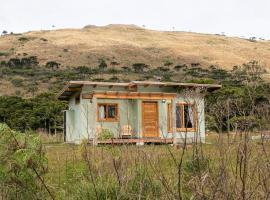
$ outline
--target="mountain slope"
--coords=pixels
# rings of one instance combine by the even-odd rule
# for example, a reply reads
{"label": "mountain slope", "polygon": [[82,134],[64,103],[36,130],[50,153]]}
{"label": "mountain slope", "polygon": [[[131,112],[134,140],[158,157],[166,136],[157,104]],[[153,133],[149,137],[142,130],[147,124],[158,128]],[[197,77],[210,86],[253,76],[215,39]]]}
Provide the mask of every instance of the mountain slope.
{"label": "mountain slope", "polygon": [[105,59],[108,64],[114,61],[118,63],[122,66],[129,66],[136,62],[145,63],[152,66],[160,66],[166,62],[171,62],[175,65],[180,64],[184,64],[199,63],[203,66],[218,65],[223,68],[228,69],[235,65],[239,65],[252,60],[256,60],[270,68],[270,41],[262,41],[252,42],[248,40],[217,35],[200,34],[187,32],[167,32],[148,30],[131,25],[109,25],[104,27],[88,26],[82,29],[67,29],[47,31],[39,31],[29,32],[17,35],[6,35],[0,37],[0,60],[7,60],[13,57],[21,57],[24,55],[34,55],[38,57],[40,63],[44,64],[49,61],[55,61],[61,63],[62,67],[70,66],[74,67],[79,66],[96,66],[100,58]]}

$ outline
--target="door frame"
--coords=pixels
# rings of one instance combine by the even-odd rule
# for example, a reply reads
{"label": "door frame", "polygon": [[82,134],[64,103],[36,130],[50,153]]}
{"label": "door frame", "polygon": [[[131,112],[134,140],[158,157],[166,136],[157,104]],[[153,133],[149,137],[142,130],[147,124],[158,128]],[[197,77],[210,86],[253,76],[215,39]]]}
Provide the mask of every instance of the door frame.
{"label": "door frame", "polygon": [[147,138],[144,135],[144,111],[143,107],[144,108],[143,104],[146,102],[155,103],[157,108],[157,113],[156,111],[157,119],[157,132],[155,137],[148,137],[151,138],[160,138],[159,123],[159,105],[158,101],[150,100],[142,100],[141,105],[141,128],[142,132],[141,137],[143,138]]}

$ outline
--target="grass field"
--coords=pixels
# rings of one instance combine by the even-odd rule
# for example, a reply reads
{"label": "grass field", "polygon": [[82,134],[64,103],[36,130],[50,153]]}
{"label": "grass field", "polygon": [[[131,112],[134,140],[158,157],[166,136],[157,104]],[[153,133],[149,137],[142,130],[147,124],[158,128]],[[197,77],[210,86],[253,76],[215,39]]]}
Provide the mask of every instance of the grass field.
{"label": "grass field", "polygon": [[56,199],[268,199],[270,194],[270,168],[269,156],[270,144],[266,142],[245,140],[245,135],[233,137],[210,135],[207,140],[207,144],[195,144],[177,148],[170,145],[120,146],[100,146],[94,147],[86,144],[78,145],[74,145],[58,143],[49,143],[45,144],[46,153],[48,160],[48,173],[45,180],[54,194]]}

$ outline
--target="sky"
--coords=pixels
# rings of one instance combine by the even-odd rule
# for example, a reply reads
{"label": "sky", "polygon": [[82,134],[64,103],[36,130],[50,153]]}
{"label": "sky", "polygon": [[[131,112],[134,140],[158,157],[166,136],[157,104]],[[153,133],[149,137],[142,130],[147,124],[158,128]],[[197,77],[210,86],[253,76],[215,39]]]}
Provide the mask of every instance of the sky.
{"label": "sky", "polygon": [[0,0],[0,31],[5,30],[9,32],[25,32],[33,30],[41,30],[65,28],[80,28],[86,25],[99,25],[101,26],[109,24],[134,24],[140,26],[144,26],[149,29],[160,30],[171,30],[218,34],[224,33],[230,36],[247,37],[253,37],[270,39],[270,0]]}

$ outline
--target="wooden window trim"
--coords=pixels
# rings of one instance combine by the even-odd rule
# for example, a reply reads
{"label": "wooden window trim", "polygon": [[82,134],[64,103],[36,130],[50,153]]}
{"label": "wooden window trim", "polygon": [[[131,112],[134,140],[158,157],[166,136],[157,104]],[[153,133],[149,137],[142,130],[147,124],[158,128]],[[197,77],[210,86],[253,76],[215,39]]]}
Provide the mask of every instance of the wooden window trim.
{"label": "wooden window trim", "polygon": [[169,103],[167,105],[167,126],[168,132],[172,132],[172,105],[173,104]]}
{"label": "wooden window trim", "polygon": [[[196,132],[197,130],[197,120],[198,122],[197,114],[197,110],[195,104],[191,103],[176,103],[176,106],[180,106],[181,116],[181,128],[176,128],[176,131],[179,132]],[[194,128],[185,128],[184,125],[184,105],[191,105],[193,114],[194,126]],[[172,113],[172,107],[170,102],[167,107],[167,120],[168,132],[172,132],[172,117],[171,119]]]}
{"label": "wooden window trim", "polygon": [[[119,120],[119,108],[118,103],[98,103],[97,106],[97,121],[100,122],[118,122]],[[108,118],[100,119],[99,111],[99,107],[101,106],[106,106],[107,109],[105,110],[106,114],[107,117],[108,115],[108,106],[115,106],[116,108],[116,117],[114,118]]]}

